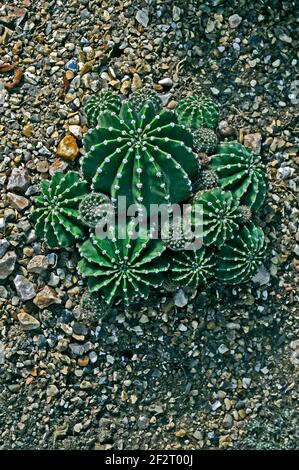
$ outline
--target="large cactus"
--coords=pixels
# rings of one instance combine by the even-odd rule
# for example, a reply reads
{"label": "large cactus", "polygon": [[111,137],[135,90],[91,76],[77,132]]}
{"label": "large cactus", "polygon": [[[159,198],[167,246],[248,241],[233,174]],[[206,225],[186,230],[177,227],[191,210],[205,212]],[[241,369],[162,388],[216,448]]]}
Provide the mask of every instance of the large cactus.
{"label": "large cactus", "polygon": [[95,95],[90,98],[85,106],[85,112],[89,126],[96,127],[98,119],[101,114],[106,111],[118,113],[120,109],[121,103],[119,96],[109,91],[101,91],[99,94]]}
{"label": "large cactus", "polygon": [[80,221],[78,215],[78,209],[80,202],[89,190],[86,182],[80,178],[79,174],[73,171],[69,171],[66,175],[58,171],[51,180],[43,180],[41,184],[41,194],[33,199],[37,207],[31,215],[32,220],[36,223],[35,228],[36,236],[44,239],[49,247],[69,247],[85,236],[85,230]]}
{"label": "large cactus", "polygon": [[144,298],[148,297],[150,287],[159,287],[163,281],[163,274],[168,268],[169,264],[165,257],[162,255],[165,248],[160,240],[152,239],[150,234],[141,230],[139,238],[134,239],[131,232],[130,223],[128,226],[124,227],[125,235],[123,239],[119,236],[119,229],[113,238],[102,239],[92,235],[80,248],[80,252],[82,259],[79,263],[79,269],[82,275],[88,278],[88,284],[90,292],[95,292],[102,290],[105,299],[108,304],[116,297],[122,298],[127,306],[134,300],[139,297]]}
{"label": "large cactus", "polygon": [[212,245],[221,246],[227,240],[231,239],[234,235],[234,231],[238,229],[238,224],[240,221],[239,216],[238,200],[234,197],[230,191],[224,191],[219,188],[216,188],[211,190],[202,192],[199,196],[194,198],[194,204],[202,205],[203,213],[203,243],[206,245]]}
{"label": "large cactus", "polygon": [[261,162],[261,158],[253,153],[252,150],[236,142],[227,142],[219,145],[216,150],[216,154],[211,157],[211,167],[217,174],[219,178],[219,184],[226,190],[231,190],[240,201],[241,204],[249,206],[255,212],[263,202],[267,189],[267,179],[263,165]]}
{"label": "large cactus", "polygon": [[197,95],[189,96],[185,98],[180,101],[175,109],[176,114],[178,115],[179,123],[184,125],[189,128],[193,129],[197,129],[202,127],[209,128],[216,128],[218,124],[219,118],[219,109],[218,105],[209,98],[203,96]]}
{"label": "large cactus", "polygon": [[181,251],[173,254],[170,267],[171,275],[171,280],[176,284],[193,289],[195,289],[200,285],[206,284],[208,279],[214,274],[214,269],[216,264],[214,254],[212,250],[205,247],[195,250]]}
{"label": "large cactus", "polygon": [[130,95],[129,100],[130,107],[136,112],[140,112],[143,106],[147,103],[152,103],[157,114],[160,110],[162,105],[162,102],[158,94],[153,90],[147,88],[143,88],[145,89],[135,91]]}
{"label": "large cactus", "polygon": [[152,204],[171,204],[183,201],[191,195],[192,189],[191,179],[198,171],[198,162],[192,150],[192,135],[186,130],[177,124],[177,118],[173,112],[166,111],[156,114],[153,105],[148,103],[143,106],[141,114],[131,110],[128,103],[124,103],[119,114],[113,113],[104,113],[100,120],[100,126],[88,132],[84,140],[86,154],[81,162],[84,177],[92,183],[93,190],[112,195],[112,202],[116,201],[118,196],[126,196],[128,205],[141,203],[147,208]]}
{"label": "large cactus", "polygon": [[266,247],[263,230],[252,223],[247,226],[242,227],[239,231],[236,232],[234,238],[226,243],[221,249],[218,255],[218,263],[217,276],[219,280],[232,284],[237,284],[244,283],[250,280],[263,260]]}

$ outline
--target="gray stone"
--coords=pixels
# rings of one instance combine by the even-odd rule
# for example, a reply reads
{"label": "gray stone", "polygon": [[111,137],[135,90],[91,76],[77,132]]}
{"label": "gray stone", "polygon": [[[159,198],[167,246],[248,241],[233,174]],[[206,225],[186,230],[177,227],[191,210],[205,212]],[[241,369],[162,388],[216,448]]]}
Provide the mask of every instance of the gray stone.
{"label": "gray stone", "polygon": [[259,268],[255,275],[253,276],[252,281],[255,283],[259,284],[260,286],[263,285],[268,284],[270,280],[270,272],[266,269],[264,265],[262,264]]}
{"label": "gray stone", "polygon": [[179,289],[174,295],[174,302],[176,306],[182,308],[187,305],[188,301],[188,299],[185,294],[183,290],[181,289]]}
{"label": "gray stone", "polygon": [[233,418],[230,414],[226,414],[224,417],[223,422],[223,426],[225,429],[229,429],[233,426],[233,422],[234,422]]}
{"label": "gray stone", "polygon": [[238,14],[234,14],[230,16],[228,20],[231,28],[237,28],[240,24],[242,20],[242,16],[241,18]]}
{"label": "gray stone", "polygon": [[147,27],[149,22],[149,20],[148,11],[145,9],[140,9],[142,10],[138,10],[138,11],[135,18],[142,26]]}
{"label": "gray stone", "polygon": [[6,253],[9,247],[10,246],[8,241],[5,239],[0,239],[0,258]]}
{"label": "gray stone", "polygon": [[47,270],[49,264],[48,259],[46,256],[42,255],[36,255],[38,256],[34,256],[29,262],[27,266],[28,273],[29,272],[37,273],[39,274]]}
{"label": "gray stone", "polygon": [[14,270],[17,257],[15,253],[16,252],[11,251],[7,253],[0,259],[0,279],[6,279]]}
{"label": "gray stone", "polygon": [[36,292],[33,283],[26,278],[22,275],[17,275],[14,279],[14,284],[18,295],[23,301],[29,300],[36,296]]}
{"label": "gray stone", "polygon": [[26,170],[25,169],[13,168],[13,169],[8,181],[7,188],[8,191],[15,191],[25,193],[30,183],[30,179],[28,174]]}

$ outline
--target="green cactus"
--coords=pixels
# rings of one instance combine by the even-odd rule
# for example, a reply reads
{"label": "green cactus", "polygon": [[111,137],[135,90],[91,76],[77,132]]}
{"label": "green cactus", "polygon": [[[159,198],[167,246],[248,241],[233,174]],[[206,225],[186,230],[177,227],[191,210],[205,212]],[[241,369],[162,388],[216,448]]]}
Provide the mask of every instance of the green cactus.
{"label": "green cactus", "polygon": [[88,292],[90,291],[85,291],[81,298],[79,310],[81,315],[81,318],[87,321],[97,321],[102,319],[109,312],[109,308],[106,302],[98,295],[94,293]]}
{"label": "green cactus", "polygon": [[104,218],[108,223],[113,220],[114,212],[114,208],[108,196],[102,194],[93,192],[86,195],[81,201],[79,207],[79,217],[83,224],[91,228],[95,228],[100,221]]}
{"label": "green cactus", "polygon": [[193,136],[194,148],[197,152],[203,152],[208,154],[212,154],[214,151],[218,143],[218,138],[216,134],[212,129],[208,128],[200,128],[195,130],[192,132],[191,130]]}
{"label": "green cactus", "polygon": [[147,88],[143,88],[145,89],[134,91],[130,96],[128,101],[130,106],[135,112],[139,113],[144,105],[145,104],[149,102],[153,104],[156,114],[160,111],[162,104],[161,100],[158,94],[153,90]]}
{"label": "green cactus", "polygon": [[224,191],[219,188],[216,188],[211,190],[202,192],[200,195],[194,198],[194,204],[202,205],[203,213],[203,239],[204,245],[212,245],[221,246],[226,241],[230,239],[234,236],[234,231],[238,229],[239,216],[238,201],[230,191]]}
{"label": "green cactus", "polygon": [[177,119],[174,113],[170,111],[163,111],[157,116],[152,103],[146,103],[139,114],[131,110],[128,103],[124,103],[119,114],[113,113],[104,113],[97,128],[89,131],[85,137],[84,142],[86,153],[81,162],[84,177],[92,184],[93,191],[111,194],[112,203],[116,202],[118,196],[126,196],[126,206],[142,203],[147,209],[152,204],[166,204],[170,205],[187,199],[192,194],[192,187],[191,178],[195,176],[198,171],[199,164],[195,155],[192,150],[192,136],[188,131],[177,124]]}
{"label": "green cactus", "polygon": [[109,91],[100,91],[99,94],[92,96],[88,101],[84,109],[86,117],[87,117],[88,125],[94,127],[97,125],[98,119],[101,114],[106,111],[118,113],[120,109],[121,103],[119,96]]}
{"label": "green cactus", "polygon": [[199,250],[189,250],[177,252],[173,254],[170,267],[171,275],[173,282],[182,286],[183,287],[187,287],[191,289],[195,289],[200,285],[206,284],[208,279],[213,275],[213,272],[216,265],[214,254],[212,250],[202,246]]}
{"label": "green cactus", "polygon": [[261,158],[253,153],[252,150],[236,142],[227,142],[219,145],[216,150],[216,154],[211,157],[211,168],[218,174],[220,186],[224,189],[232,191],[239,200],[240,198],[240,204],[250,206],[252,211],[256,211],[262,204],[267,190],[267,179],[264,168],[261,162]]}
{"label": "green cactus", "polygon": [[219,252],[218,257],[217,277],[220,280],[233,285],[244,283],[250,280],[263,260],[266,248],[263,230],[252,223],[250,225],[244,226],[236,232],[234,238],[229,241],[223,246]]}
{"label": "green cactus", "polygon": [[35,228],[36,237],[44,238],[49,247],[53,248],[60,247],[70,247],[85,236],[85,230],[79,220],[78,213],[78,209],[80,202],[85,196],[88,191],[88,187],[86,182],[80,178],[79,174],[73,171],[69,171],[66,175],[60,172],[56,172],[51,180],[43,180],[41,184],[41,194],[33,199],[37,207],[31,214],[32,221],[36,223]]}
{"label": "green cactus", "polygon": [[193,96],[189,96],[185,98],[180,101],[175,109],[176,114],[178,115],[179,123],[186,126],[188,128],[194,129],[198,129],[203,127],[208,128],[216,128],[218,124],[219,118],[219,109],[218,105],[209,98],[198,95]]}
{"label": "green cactus", "polygon": [[112,238],[99,239],[93,234],[90,239],[83,243],[79,250],[81,255],[82,259],[79,263],[79,269],[82,275],[88,278],[88,284],[90,292],[95,292],[102,290],[106,302],[110,304],[114,298],[118,296],[124,300],[125,305],[128,305],[137,298],[147,298],[149,294],[149,287],[159,287],[163,281],[163,273],[167,270],[169,265],[167,260],[162,255],[165,248],[160,240],[151,238],[151,234],[140,228],[139,234],[139,238],[134,239],[131,228],[130,222],[126,227],[121,227],[125,232],[122,239],[118,227]]}

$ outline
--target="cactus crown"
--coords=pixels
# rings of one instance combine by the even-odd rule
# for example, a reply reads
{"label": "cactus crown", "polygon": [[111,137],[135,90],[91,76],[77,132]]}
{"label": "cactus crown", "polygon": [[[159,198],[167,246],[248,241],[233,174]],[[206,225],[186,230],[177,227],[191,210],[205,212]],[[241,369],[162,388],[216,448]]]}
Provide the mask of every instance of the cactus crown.
{"label": "cactus crown", "polygon": [[207,280],[213,275],[213,271],[216,265],[213,250],[203,247],[197,250],[190,250],[181,252],[177,252],[173,255],[170,267],[171,273],[171,279],[176,283],[184,287],[188,287],[192,289],[196,289],[200,285],[206,284]]}
{"label": "cactus crown", "polygon": [[198,129],[202,127],[210,128],[214,128],[218,125],[219,117],[219,109],[217,105],[210,99],[203,96],[198,95],[196,96],[189,96],[184,99],[180,101],[175,109],[177,116],[178,114],[179,123],[184,125],[189,128],[194,129]]}
{"label": "cactus crown", "polygon": [[88,124],[91,126],[96,126],[99,116],[104,112],[113,112],[118,113],[120,108],[121,104],[119,96],[112,93],[108,91],[101,91],[99,94],[95,95],[90,98],[85,106],[84,110],[87,118]]}
{"label": "cactus crown", "polygon": [[266,175],[260,157],[254,154],[252,150],[236,142],[221,143],[217,148],[216,154],[211,157],[211,168],[218,174],[220,186],[224,189],[232,191],[242,204],[249,206],[254,212],[259,208],[263,201],[267,190]]}
{"label": "cactus crown", "polygon": [[251,279],[257,268],[261,263],[264,257],[265,249],[265,241],[263,231],[252,223],[247,226],[242,227],[237,233],[236,231],[234,238],[227,242],[221,249],[218,255],[218,261],[217,278],[225,282],[232,284],[238,284],[246,282]]}
{"label": "cactus crown", "polygon": [[148,103],[152,104],[156,113],[160,112],[162,102],[158,94],[153,90],[146,88],[141,89],[143,90],[138,90],[132,93],[130,96],[128,101],[130,106],[135,112],[139,113],[144,105]]}
{"label": "cactus crown", "polygon": [[33,199],[37,207],[31,216],[32,220],[36,223],[35,228],[36,236],[44,238],[49,247],[55,248],[60,246],[69,247],[79,240],[84,238],[85,234],[85,230],[79,220],[78,213],[78,209],[80,202],[85,196],[88,190],[87,184],[76,172],[70,171],[65,176],[62,172],[57,172],[50,181],[44,180],[41,184],[41,194]]}
{"label": "cactus crown", "polygon": [[[139,238],[134,239],[132,229],[132,224],[130,223],[124,227],[118,227],[115,234],[110,238],[102,239],[98,238],[94,235],[80,246],[80,252],[82,259],[79,263],[79,269],[82,275],[88,278],[88,285],[91,292],[95,292],[101,289],[108,304],[116,297],[123,297],[126,305],[138,297],[147,298],[149,294],[149,287],[151,286],[156,288],[163,283],[163,274],[168,268],[168,262],[162,255],[165,249],[161,241],[152,239],[150,233],[143,231],[139,231]],[[120,238],[120,231],[124,231],[124,238]]]}
{"label": "cactus crown", "polygon": [[[92,130],[85,136],[84,143],[87,152],[82,161],[82,169],[84,177],[91,183],[93,190],[111,195],[114,203],[118,196],[127,196],[127,205],[142,203],[147,208],[152,204],[169,204],[176,203],[190,197],[192,189],[191,178],[198,172],[198,163],[195,155],[192,150],[192,135],[178,124],[174,112],[164,111],[157,115],[152,104],[148,103],[143,106],[142,113],[138,114],[131,110],[128,104],[124,102],[119,115],[112,113],[103,115],[100,122],[101,127]],[[170,181],[176,181],[176,185],[172,185]]]}

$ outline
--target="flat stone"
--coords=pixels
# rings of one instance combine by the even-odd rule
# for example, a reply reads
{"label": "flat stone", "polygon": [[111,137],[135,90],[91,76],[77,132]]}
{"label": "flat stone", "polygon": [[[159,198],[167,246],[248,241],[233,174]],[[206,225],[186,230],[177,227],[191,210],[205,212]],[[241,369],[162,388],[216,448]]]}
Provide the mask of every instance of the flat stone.
{"label": "flat stone", "polygon": [[241,17],[237,14],[233,14],[228,18],[229,24],[231,28],[237,28],[240,24],[242,21],[242,17]]}
{"label": "flat stone", "polygon": [[5,239],[0,239],[0,258],[6,253],[10,245],[8,241]]}
{"label": "flat stone", "polygon": [[14,270],[17,257],[15,253],[16,252],[11,251],[7,253],[0,259],[0,280],[5,279],[9,276],[11,275]]}
{"label": "flat stone", "polygon": [[50,165],[49,169],[49,173],[51,177],[52,176],[57,172],[63,172],[68,168],[68,164],[66,161],[62,160],[59,158],[58,158],[54,160],[54,162]]}
{"label": "flat stone", "polygon": [[21,311],[17,316],[20,323],[23,329],[27,331],[37,329],[40,327],[40,323],[36,318],[29,314],[23,311]]}
{"label": "flat stone", "polygon": [[36,255],[38,256],[34,256],[29,262],[27,266],[28,273],[29,272],[37,273],[39,274],[47,270],[49,263],[48,264],[48,259],[46,256],[42,255]]}
{"label": "flat stone", "polygon": [[253,276],[252,281],[255,283],[259,284],[260,286],[263,285],[268,284],[270,280],[270,273],[266,268],[264,265],[261,265],[255,275]]}
{"label": "flat stone", "polygon": [[14,279],[14,284],[18,295],[23,301],[29,300],[36,296],[36,292],[33,283],[26,278],[22,275],[17,275]]}
{"label": "flat stone", "polygon": [[135,19],[136,17],[137,22],[141,24],[142,26],[147,27],[149,23],[149,19],[148,12],[146,9],[140,9],[142,10],[138,10]]}
{"label": "flat stone", "polygon": [[59,390],[56,385],[52,384],[50,384],[47,388],[46,392],[47,396],[48,397],[52,397],[56,396],[59,392]]}
{"label": "flat stone", "polygon": [[38,308],[42,309],[46,308],[52,304],[60,304],[61,302],[56,292],[52,287],[46,286],[45,286],[35,297],[33,301],[34,304],[38,306]]}
{"label": "flat stone", "polygon": [[30,204],[29,200],[26,198],[20,195],[15,194],[10,192],[8,192],[7,195],[7,199],[12,207],[19,211],[22,211],[27,208]]}
{"label": "flat stone", "polygon": [[13,169],[8,181],[7,188],[8,191],[15,191],[25,193],[30,183],[30,179],[28,173],[25,169],[13,168]]}
{"label": "flat stone", "polygon": [[234,420],[232,416],[229,414],[225,414],[223,421],[223,427],[226,429],[230,429],[233,425]]}
{"label": "flat stone", "polygon": [[169,78],[164,78],[158,81],[159,85],[165,86],[167,87],[171,87],[173,85],[173,81]]}
{"label": "flat stone", "polygon": [[181,289],[180,289],[175,293],[174,298],[174,302],[176,306],[182,308],[187,305],[188,301],[188,299],[185,294],[183,290]]}
{"label": "flat stone", "polygon": [[261,150],[262,137],[260,133],[254,133],[252,134],[246,134],[244,137],[244,145],[247,147],[251,148],[255,154],[260,154]]}
{"label": "flat stone", "polygon": [[68,134],[61,140],[58,146],[57,153],[58,156],[67,160],[74,161],[76,158],[79,152],[79,150],[76,139],[73,135]]}

